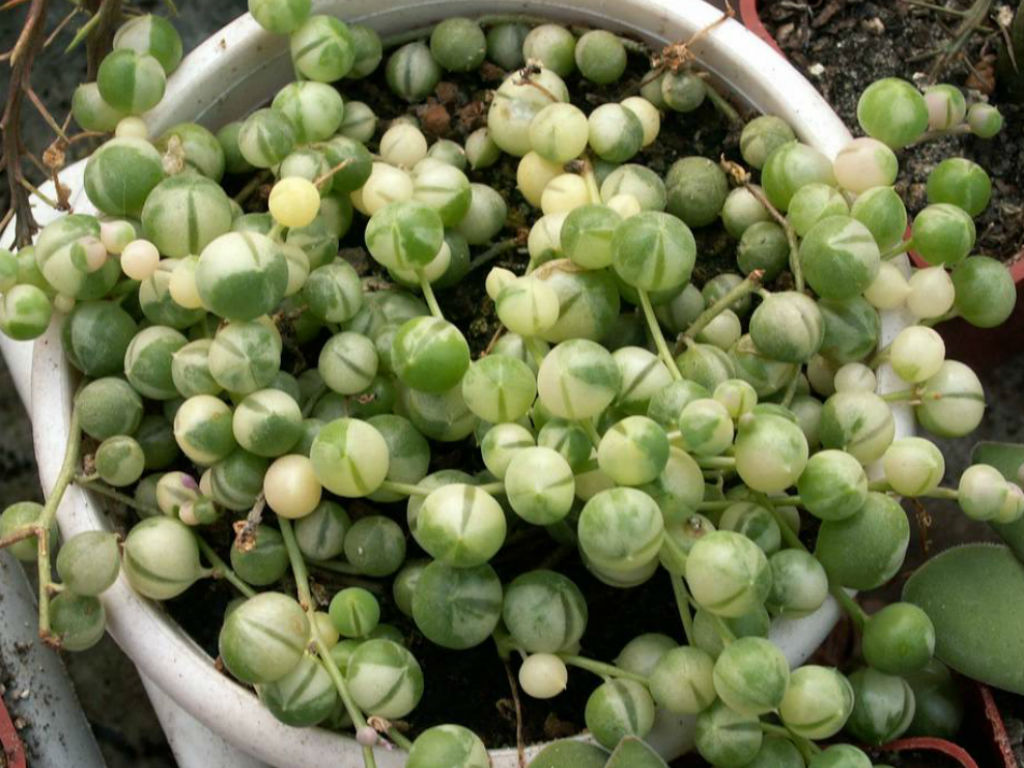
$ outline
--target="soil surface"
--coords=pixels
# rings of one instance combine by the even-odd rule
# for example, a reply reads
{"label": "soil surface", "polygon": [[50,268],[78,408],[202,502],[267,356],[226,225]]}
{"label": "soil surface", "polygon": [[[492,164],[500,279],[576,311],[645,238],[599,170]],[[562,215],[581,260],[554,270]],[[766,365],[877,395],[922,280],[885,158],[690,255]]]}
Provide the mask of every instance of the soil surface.
{"label": "soil surface", "polygon": [[[928,173],[943,159],[953,156],[967,157],[985,167],[993,180],[993,197],[989,208],[977,219],[978,237],[977,252],[1007,261],[1015,260],[1024,245],[1024,108],[1004,98],[995,66],[1003,38],[994,19],[972,34],[958,54],[941,63],[942,53],[954,39],[962,17],[957,13],[971,6],[970,0],[951,0],[935,3],[953,11],[947,14],[904,0],[876,2],[869,0],[795,0],[786,2],[760,2],[762,20],[791,61],[816,86],[847,125],[857,133],[856,106],[861,92],[872,82],[883,77],[900,77],[917,83],[946,82],[967,90],[969,101],[989,99],[1005,115],[1004,129],[989,141],[969,135],[948,137],[905,150],[900,154],[901,170],[898,185],[912,213],[926,205],[924,186]],[[939,66],[935,76],[931,76],[932,67]]]}

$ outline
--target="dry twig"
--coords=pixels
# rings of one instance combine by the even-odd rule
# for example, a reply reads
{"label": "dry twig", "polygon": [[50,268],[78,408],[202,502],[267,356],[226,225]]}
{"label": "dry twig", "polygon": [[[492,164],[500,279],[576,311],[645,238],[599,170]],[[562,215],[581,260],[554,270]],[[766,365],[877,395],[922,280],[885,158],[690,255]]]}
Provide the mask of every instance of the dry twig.
{"label": "dry twig", "polygon": [[38,227],[31,210],[29,194],[24,185],[25,179],[21,163],[23,147],[21,136],[21,113],[23,98],[29,85],[33,61],[43,42],[49,0],[32,0],[23,27],[10,56],[11,68],[6,102],[0,126],[3,136],[3,154],[6,161],[9,193],[11,198],[11,207],[16,217],[15,246],[20,247],[29,244]]}

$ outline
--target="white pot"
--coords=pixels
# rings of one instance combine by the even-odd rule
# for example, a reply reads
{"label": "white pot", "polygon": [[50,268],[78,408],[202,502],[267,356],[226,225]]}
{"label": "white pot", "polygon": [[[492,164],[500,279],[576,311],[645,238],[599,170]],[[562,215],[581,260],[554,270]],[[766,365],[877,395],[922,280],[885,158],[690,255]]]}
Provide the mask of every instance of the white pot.
{"label": "white pot", "polygon": [[[352,739],[319,728],[295,729],[278,722],[250,691],[214,669],[212,660],[157,604],[136,596],[122,576],[103,597],[110,633],[143,674],[197,720],[240,749],[279,768],[322,768],[326,765],[362,766],[360,749]],[[720,11],[700,0],[373,0],[314,0],[315,11],[370,25],[384,36],[412,29],[455,15],[522,13],[631,33],[656,46],[687,39],[719,19]],[[153,136],[180,121],[199,121],[214,129],[262,104],[293,77],[286,38],[267,34],[246,14],[212,36],[187,57],[169,81],[164,101],[146,117]],[[735,21],[728,21],[702,38],[693,48],[701,64],[738,97],[760,111],[784,117],[803,140],[832,156],[851,138],[848,131],[815,89],[774,51]],[[59,472],[68,430],[73,379],[61,348],[58,320],[34,345],[11,342],[0,334],[0,341],[19,390],[29,407],[34,429],[35,450],[43,488],[50,488]],[[818,647],[838,618],[839,609],[831,598],[816,614],[797,621],[775,621],[771,635],[793,665],[801,663]],[[104,514],[91,497],[73,485],[66,494],[58,514],[63,536],[109,526]],[[651,740],[666,757],[678,756],[692,745],[692,719],[661,718]],[[61,173],[77,212],[92,212],[82,189],[82,162]],[[883,317],[882,344],[887,344],[910,320],[890,312]],[[493,768],[516,768],[519,763],[514,749],[492,750]],[[404,764],[404,752],[376,750],[380,768],[397,768]],[[897,408],[897,437],[912,433],[913,419],[907,408]],[[898,387],[890,371],[882,371],[881,386],[886,392]],[[51,210],[37,205],[35,211],[42,224],[56,217]]]}

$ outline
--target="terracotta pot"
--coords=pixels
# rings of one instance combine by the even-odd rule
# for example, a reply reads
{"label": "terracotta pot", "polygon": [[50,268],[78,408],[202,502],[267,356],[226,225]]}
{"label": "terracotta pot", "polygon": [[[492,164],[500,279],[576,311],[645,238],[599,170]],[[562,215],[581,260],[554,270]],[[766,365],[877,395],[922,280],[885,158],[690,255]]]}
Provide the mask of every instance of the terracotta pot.
{"label": "terracotta pot", "polygon": [[0,696],[0,748],[2,748],[3,764],[6,768],[26,768],[26,757],[23,744],[7,710],[5,702]]}

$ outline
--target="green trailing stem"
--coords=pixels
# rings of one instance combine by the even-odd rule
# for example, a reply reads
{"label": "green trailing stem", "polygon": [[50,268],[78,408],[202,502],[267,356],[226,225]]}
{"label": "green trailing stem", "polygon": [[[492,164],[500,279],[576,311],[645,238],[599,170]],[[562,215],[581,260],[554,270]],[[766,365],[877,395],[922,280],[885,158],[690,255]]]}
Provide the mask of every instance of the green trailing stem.
{"label": "green trailing stem", "polygon": [[63,463],[37,522],[33,529],[37,537],[38,554],[39,614],[39,635],[45,641],[52,644],[59,643],[59,639],[52,636],[50,632],[51,561],[49,548],[50,542],[49,533],[54,523],[58,507],[68,486],[73,481],[80,454],[81,432],[77,407],[72,409],[68,430],[68,435]]}
{"label": "green trailing stem", "polygon": [[584,430],[596,449],[598,447],[601,441],[601,437],[597,430],[595,425],[591,419],[585,419],[575,422]]}
{"label": "green trailing stem", "polygon": [[386,730],[386,733],[389,739],[400,748],[409,751],[412,747],[412,742],[406,737],[393,725],[389,725]]}
{"label": "green trailing stem", "polygon": [[880,397],[887,402],[900,402],[912,400],[917,396],[915,389],[910,388],[908,389],[900,390],[882,394]]}
{"label": "green trailing stem", "polygon": [[[955,501],[959,499],[959,490],[952,488],[938,487],[920,494],[921,498],[931,498],[951,500]],[[881,492],[892,492],[891,487],[887,481],[881,480],[869,483],[869,490]]]}
{"label": "green trailing stem", "polygon": [[673,573],[670,576],[671,583],[678,610],[683,627],[686,640],[688,645],[693,645],[693,625],[689,605],[689,595],[685,584],[681,576]]}
{"label": "green trailing stem", "polygon": [[632,673],[610,664],[578,656],[567,654],[557,654],[566,665],[575,667],[589,671],[603,678],[620,678],[632,680],[645,685],[649,685],[649,681],[646,677]]}
{"label": "green trailing stem", "polygon": [[[829,591],[848,615],[857,624],[858,628],[863,628],[867,616],[863,610],[841,586],[829,579]],[[780,530],[783,540],[792,548],[810,552],[774,506],[769,506]]]}
{"label": "green trailing stem", "polygon": [[762,721],[759,726],[764,733],[776,735],[780,736],[792,742],[806,761],[810,761],[814,755],[821,751],[820,747],[809,740],[794,733],[784,726],[767,723]]}
{"label": "green trailing stem", "polygon": [[[347,685],[320,634],[315,617],[315,603],[310,592],[307,568],[299,547],[290,521],[285,518],[279,518],[280,528],[295,580],[299,601],[309,619],[314,644],[318,655],[335,685],[346,711],[356,730],[367,727],[367,722],[363,714],[350,695]],[[363,746],[364,768],[376,768],[376,763],[372,748]]]}
{"label": "green trailing stem", "polygon": [[736,462],[735,458],[728,456],[720,456],[718,457],[699,457],[695,459],[698,465],[703,469],[717,470],[728,469],[734,469]]}
{"label": "green trailing stem", "polygon": [[532,337],[524,337],[524,342],[528,352],[533,359],[535,364],[539,366],[542,362],[546,354],[543,344],[539,338],[530,336]]}
{"label": "green trailing stem", "polygon": [[502,255],[514,249],[519,245],[519,241],[515,238],[511,238],[494,244],[481,254],[473,259],[472,259],[467,268],[467,274],[493,261]]}
{"label": "green trailing stem", "polygon": [[420,286],[425,300],[431,313],[435,318],[443,320],[444,318],[443,313],[438,303],[429,281],[421,274],[420,277]]}
{"label": "green trailing stem", "polygon": [[212,566],[212,577],[217,578],[222,578],[230,583],[244,596],[248,598],[253,597],[258,593],[242,580],[237,575],[213,549],[198,533],[194,532],[195,537],[200,550]]}
{"label": "green trailing stem", "polygon": [[664,337],[660,324],[657,319],[647,291],[641,288],[636,288],[640,300],[642,309],[647,326],[654,340],[659,356],[675,380],[682,380],[683,377]]}
{"label": "green trailing stem", "polygon": [[913,245],[912,240],[907,239],[888,249],[881,253],[881,259],[886,260],[891,259],[912,249]]}
{"label": "green trailing stem", "polygon": [[715,86],[706,80],[706,94],[708,99],[717,110],[732,124],[738,124],[742,123],[742,119],[737,111],[722,94],[720,94]]}
{"label": "green trailing stem", "polygon": [[677,342],[675,350],[676,354],[680,354],[685,350],[687,342],[693,340],[711,321],[737,301],[749,295],[760,287],[760,282],[764,274],[763,270],[753,270],[745,280],[738,284],[701,313],[686,330],[681,336]]}
{"label": "green trailing stem", "polygon": [[[193,531],[199,548],[212,567],[209,575],[214,578],[222,578],[230,583],[245,597],[252,597],[257,593],[252,587],[239,578],[234,571],[197,532]],[[74,477],[75,484],[84,489],[109,498],[137,511],[154,515],[162,515],[162,511],[138,503],[135,499],[112,488],[100,481],[92,479],[93,476],[79,476]]]}
{"label": "green trailing stem", "polygon": [[385,480],[378,489],[382,491],[387,491],[407,496],[421,495],[424,496],[429,495],[430,491],[429,489],[413,484]]}
{"label": "green trailing stem", "polygon": [[799,368],[792,376],[788,385],[787,386],[781,405],[784,407],[789,408],[795,396],[797,388],[799,384],[801,374]]}

